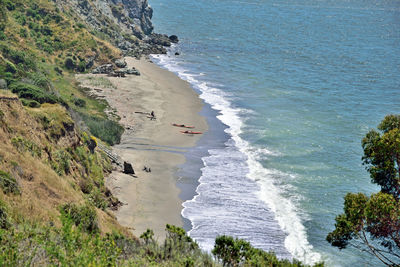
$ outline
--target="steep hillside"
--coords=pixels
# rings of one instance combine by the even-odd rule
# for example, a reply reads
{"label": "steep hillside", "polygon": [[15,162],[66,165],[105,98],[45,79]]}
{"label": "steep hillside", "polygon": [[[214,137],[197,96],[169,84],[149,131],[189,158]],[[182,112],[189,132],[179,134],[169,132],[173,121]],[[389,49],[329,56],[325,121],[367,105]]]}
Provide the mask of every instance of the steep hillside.
{"label": "steep hillside", "polygon": [[29,221],[38,223],[51,222],[60,225],[58,212],[60,205],[67,203],[83,203],[87,202],[94,206],[99,217],[99,231],[104,232],[109,232],[113,230],[125,230],[116,223],[113,217],[105,211],[107,207],[116,207],[119,203],[104,186],[104,175],[111,171],[111,164],[105,155],[99,151],[90,151],[91,138],[85,133],[78,133],[75,124],[64,107],[57,104],[44,104],[39,108],[24,108],[16,96],[2,91],[0,95],[0,141],[2,145],[0,149],[0,184],[1,190],[0,199],[9,204],[10,210],[15,222]]}

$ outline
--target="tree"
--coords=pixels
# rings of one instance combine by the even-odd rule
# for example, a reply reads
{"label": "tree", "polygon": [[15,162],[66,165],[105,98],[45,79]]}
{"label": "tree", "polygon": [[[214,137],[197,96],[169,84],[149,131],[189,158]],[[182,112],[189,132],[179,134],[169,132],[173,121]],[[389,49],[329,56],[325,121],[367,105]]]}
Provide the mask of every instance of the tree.
{"label": "tree", "polygon": [[235,239],[232,237],[223,235],[216,238],[215,243],[214,250],[213,248],[212,253],[222,260],[224,266],[237,266],[244,261],[251,248],[250,244],[246,241],[239,239]]}
{"label": "tree", "polygon": [[[211,253],[225,266],[233,267],[240,266],[251,266],[258,267],[265,266],[288,267],[303,267],[308,266],[294,259],[291,263],[288,259],[278,259],[276,255],[272,252],[266,252],[261,249],[255,248],[248,242],[242,239],[234,238],[230,236],[223,235],[216,238],[214,247]],[[315,267],[323,267],[325,263],[321,262],[313,265]]]}
{"label": "tree", "polygon": [[375,256],[383,263],[391,266],[396,265],[400,265],[400,204],[399,200],[400,194],[400,172],[399,168],[400,164],[400,115],[387,115],[377,128],[380,131],[372,130],[366,134],[362,141],[362,146],[364,150],[363,163],[370,174],[371,181],[381,187],[381,191],[369,197],[362,193],[349,193],[345,196],[344,209],[344,213],[337,216],[334,231],[328,234],[327,241],[340,249],[343,249],[350,245],[367,252]]}

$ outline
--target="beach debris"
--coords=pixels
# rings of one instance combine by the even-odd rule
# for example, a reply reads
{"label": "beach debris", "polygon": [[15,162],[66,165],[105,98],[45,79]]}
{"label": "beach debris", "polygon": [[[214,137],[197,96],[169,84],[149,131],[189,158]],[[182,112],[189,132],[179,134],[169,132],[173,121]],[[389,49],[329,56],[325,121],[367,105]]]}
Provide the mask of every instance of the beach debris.
{"label": "beach debris", "polygon": [[133,165],[125,161],[124,162],[124,171],[122,171],[126,174],[135,174],[134,170],[132,166]]}

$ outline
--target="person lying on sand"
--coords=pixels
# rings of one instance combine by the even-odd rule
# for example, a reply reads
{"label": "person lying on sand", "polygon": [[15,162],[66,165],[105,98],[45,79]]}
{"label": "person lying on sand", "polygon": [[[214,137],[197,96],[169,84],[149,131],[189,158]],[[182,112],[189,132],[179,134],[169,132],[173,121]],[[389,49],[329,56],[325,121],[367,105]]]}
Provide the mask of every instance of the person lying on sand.
{"label": "person lying on sand", "polygon": [[180,127],[187,128],[196,128],[193,126],[188,126],[184,124],[179,124],[173,123],[172,126]]}
{"label": "person lying on sand", "polygon": [[149,166],[149,168],[145,166],[144,166],[143,170],[147,172],[151,172],[151,168]]}

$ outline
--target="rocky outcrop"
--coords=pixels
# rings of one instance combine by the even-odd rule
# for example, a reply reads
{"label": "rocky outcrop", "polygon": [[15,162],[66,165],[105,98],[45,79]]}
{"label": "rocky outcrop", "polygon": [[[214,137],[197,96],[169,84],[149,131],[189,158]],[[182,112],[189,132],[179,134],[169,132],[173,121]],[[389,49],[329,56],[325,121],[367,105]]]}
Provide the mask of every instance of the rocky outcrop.
{"label": "rocky outcrop", "polygon": [[109,73],[113,72],[114,68],[115,67],[111,64],[104,64],[106,65],[102,65],[95,68],[92,72],[94,74],[109,74]]}
{"label": "rocky outcrop", "polygon": [[[78,20],[84,21],[87,27],[94,31],[107,35],[116,47],[122,50],[124,55],[139,57],[143,55],[166,53],[165,47],[177,42],[178,40],[177,36],[173,35],[169,37],[166,35],[153,33],[153,26],[151,22],[153,11],[149,5],[147,0],[53,0],[59,8],[63,11],[76,16]],[[92,61],[85,61],[90,63],[87,68],[93,66]]]}
{"label": "rocky outcrop", "polygon": [[151,21],[153,12],[147,1],[148,0],[54,0],[59,8],[65,11],[71,10],[83,20],[87,22],[90,26],[99,31],[104,31],[106,27],[111,31],[116,30],[111,33],[109,31],[109,35],[116,35],[113,37],[122,37],[123,33],[133,34],[138,37],[144,38],[143,37],[152,33],[153,29]]}

